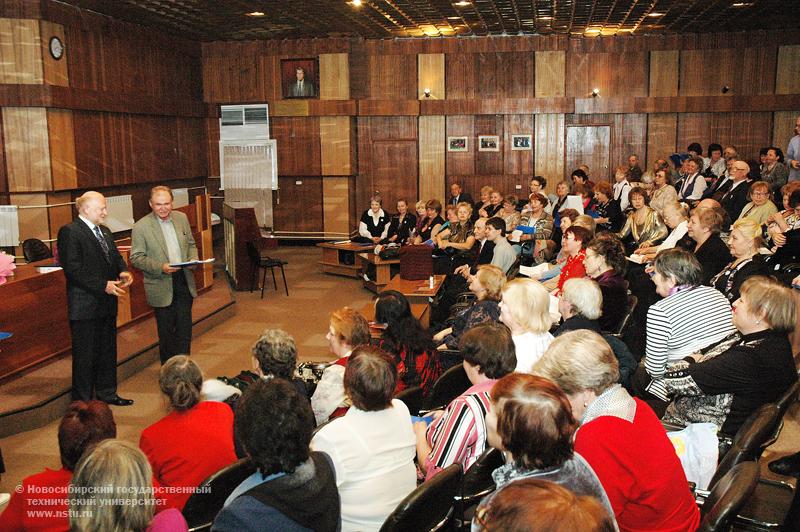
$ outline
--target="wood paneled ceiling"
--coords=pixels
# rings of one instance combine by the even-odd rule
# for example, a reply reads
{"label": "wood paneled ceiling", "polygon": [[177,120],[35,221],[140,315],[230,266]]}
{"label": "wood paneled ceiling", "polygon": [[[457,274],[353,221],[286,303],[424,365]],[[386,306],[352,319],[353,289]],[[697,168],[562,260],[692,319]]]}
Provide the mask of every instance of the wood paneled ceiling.
{"label": "wood paneled ceiling", "polygon": [[[348,36],[371,38],[545,34],[609,35],[617,34],[707,32],[755,30],[797,31],[800,26],[800,8],[787,0],[440,0],[98,0],[62,0],[69,4],[199,41],[215,41]],[[248,13],[263,13],[254,17]]]}

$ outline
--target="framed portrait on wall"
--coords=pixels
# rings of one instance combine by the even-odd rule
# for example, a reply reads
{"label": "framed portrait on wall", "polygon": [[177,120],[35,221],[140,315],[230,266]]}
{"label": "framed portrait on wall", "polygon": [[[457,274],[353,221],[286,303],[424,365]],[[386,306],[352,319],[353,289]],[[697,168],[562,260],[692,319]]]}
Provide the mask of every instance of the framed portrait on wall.
{"label": "framed portrait on wall", "polygon": [[478,150],[482,152],[488,151],[489,152],[495,152],[499,151],[500,141],[499,136],[495,135],[480,135],[478,138]]}
{"label": "framed portrait on wall", "polygon": [[468,137],[464,136],[455,136],[451,137],[448,137],[447,152],[468,152]]}
{"label": "framed portrait on wall", "polygon": [[318,62],[318,58],[295,58],[281,60],[281,68],[282,94],[284,99],[319,99],[319,86],[318,75],[319,69]]}
{"label": "framed portrait on wall", "polygon": [[512,151],[530,151],[532,148],[532,135],[513,134],[512,137]]}

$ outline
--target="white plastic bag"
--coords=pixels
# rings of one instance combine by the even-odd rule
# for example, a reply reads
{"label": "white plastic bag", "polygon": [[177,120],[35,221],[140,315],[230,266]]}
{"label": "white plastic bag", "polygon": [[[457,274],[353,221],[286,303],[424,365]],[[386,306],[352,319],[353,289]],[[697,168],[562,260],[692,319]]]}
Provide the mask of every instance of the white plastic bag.
{"label": "white plastic bag", "polygon": [[694,423],[681,430],[667,433],[681,462],[688,481],[695,483],[698,489],[706,490],[711,479],[716,471],[718,462],[718,447],[717,426],[711,423]]}

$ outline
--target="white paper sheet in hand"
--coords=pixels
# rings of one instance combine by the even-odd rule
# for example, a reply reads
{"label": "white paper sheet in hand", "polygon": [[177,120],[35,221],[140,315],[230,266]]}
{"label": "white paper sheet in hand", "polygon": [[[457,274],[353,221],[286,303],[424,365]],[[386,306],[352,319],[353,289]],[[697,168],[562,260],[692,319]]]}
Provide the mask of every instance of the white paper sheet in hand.
{"label": "white paper sheet in hand", "polygon": [[550,263],[543,263],[536,266],[531,267],[527,266],[520,266],[519,274],[529,277],[536,275],[540,276],[546,272],[550,269]]}

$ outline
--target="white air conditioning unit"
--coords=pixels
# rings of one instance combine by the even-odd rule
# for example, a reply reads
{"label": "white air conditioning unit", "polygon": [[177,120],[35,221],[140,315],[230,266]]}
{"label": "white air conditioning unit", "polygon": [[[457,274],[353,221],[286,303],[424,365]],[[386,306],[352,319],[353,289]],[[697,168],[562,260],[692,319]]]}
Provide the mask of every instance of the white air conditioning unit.
{"label": "white air conditioning unit", "polygon": [[269,140],[268,104],[247,104],[245,105],[221,105],[220,130],[220,140]]}

